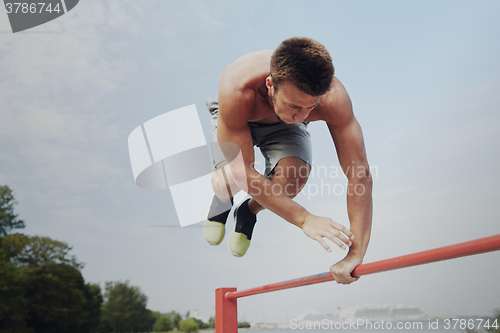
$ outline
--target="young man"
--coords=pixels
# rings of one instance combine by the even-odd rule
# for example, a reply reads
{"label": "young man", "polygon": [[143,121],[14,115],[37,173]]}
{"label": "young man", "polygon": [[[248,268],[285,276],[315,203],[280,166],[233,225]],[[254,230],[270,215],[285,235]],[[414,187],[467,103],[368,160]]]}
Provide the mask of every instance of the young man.
{"label": "young man", "polygon": [[[215,127],[214,136],[219,143],[231,143],[240,148],[240,162],[227,165],[222,154],[213,152],[217,169],[211,177],[215,194],[210,211],[204,225],[204,234],[209,244],[218,245],[224,237],[226,220],[232,205],[232,196],[241,188],[251,196],[235,210],[235,228],[228,240],[231,252],[238,257],[244,255],[249,246],[257,212],[267,208],[287,221],[301,228],[307,236],[319,242],[328,251],[332,251],[323,238],[328,238],[343,249],[349,247],[348,253],[344,259],[331,266],[330,270],[338,283],[348,284],[359,279],[350,275],[356,266],[362,263],[370,238],[372,217],[372,181],[366,156],[361,128],[353,113],[350,99],[344,87],[334,75],[334,69],[329,53],[322,44],[312,39],[295,37],[282,42],[275,51],[268,50],[247,54],[228,66],[219,77],[219,99],[207,101],[207,106],[212,114],[212,123]],[[351,226],[350,230],[326,217],[315,216],[292,200],[306,184],[311,168],[311,147],[307,123],[320,120],[326,122],[337,151],[340,164],[348,179],[347,208]],[[254,169],[254,145],[258,146],[266,159],[265,177]]]}

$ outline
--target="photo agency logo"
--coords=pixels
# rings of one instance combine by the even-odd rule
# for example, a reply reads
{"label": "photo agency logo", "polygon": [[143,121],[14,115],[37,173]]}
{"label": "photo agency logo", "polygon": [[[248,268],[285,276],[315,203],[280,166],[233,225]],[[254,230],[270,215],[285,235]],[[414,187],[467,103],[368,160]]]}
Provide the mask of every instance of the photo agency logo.
{"label": "photo agency logo", "polygon": [[[241,166],[243,162],[239,148],[236,144],[211,142],[207,145],[195,104],[168,112],[154,118],[135,128],[128,137],[128,146],[132,170],[136,184],[142,188],[151,189],[164,189],[169,188],[180,225],[182,227],[204,221],[207,216],[214,193],[211,180],[213,171],[213,155],[222,153],[227,161],[229,167]],[[224,211],[215,211],[214,216],[219,214]]]}
{"label": "photo agency logo", "polygon": [[[225,212],[229,208],[225,205],[211,207],[215,188],[219,198],[234,196],[234,206],[237,207],[249,194],[253,197],[263,194],[268,195],[282,195],[293,196],[295,189],[302,187],[299,183],[301,178],[309,178],[309,183],[303,187],[301,192],[309,201],[319,196],[327,197],[345,195],[363,195],[366,190],[363,183],[349,184],[341,179],[348,175],[352,178],[361,178],[368,173],[378,177],[378,168],[371,166],[369,171],[360,166],[346,166],[345,171],[336,166],[322,166],[312,165],[310,172],[307,167],[288,167],[282,171],[278,165],[274,170],[289,179],[296,179],[296,184],[292,181],[284,186],[270,182],[263,183],[257,174],[248,180],[239,145],[228,142],[211,142],[207,144],[195,105],[190,105],[158,116],[135,128],[128,137],[128,146],[132,170],[136,184],[142,188],[151,189],[169,189],[181,227],[191,225]],[[214,172],[215,162],[227,162],[222,177],[220,171]],[[249,182],[248,187],[241,188],[237,186],[247,183],[242,181],[236,185],[235,174]],[[213,216],[206,216],[209,210]],[[227,183],[231,190],[230,194],[227,188]]]}
{"label": "photo agency logo", "polygon": [[65,14],[74,8],[78,4],[79,0],[34,0],[36,1],[3,0],[13,33],[15,33],[29,29],[43,24],[53,20]]}

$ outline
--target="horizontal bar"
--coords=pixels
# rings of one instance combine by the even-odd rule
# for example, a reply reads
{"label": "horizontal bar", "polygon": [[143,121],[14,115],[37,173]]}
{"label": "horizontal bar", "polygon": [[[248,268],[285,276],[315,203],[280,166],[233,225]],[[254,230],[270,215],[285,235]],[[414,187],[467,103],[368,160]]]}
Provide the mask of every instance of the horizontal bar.
{"label": "horizontal bar", "polygon": [[[488,252],[500,250],[500,234],[496,235],[456,244],[425,251],[370,263],[357,266],[351,274],[357,277],[370,274],[398,269],[413,266],[451,259]],[[240,291],[230,292],[226,293],[226,298],[233,299],[264,293],[280,290],[293,288],[335,280],[330,272],[326,272],[320,274],[312,275],[299,278]]]}

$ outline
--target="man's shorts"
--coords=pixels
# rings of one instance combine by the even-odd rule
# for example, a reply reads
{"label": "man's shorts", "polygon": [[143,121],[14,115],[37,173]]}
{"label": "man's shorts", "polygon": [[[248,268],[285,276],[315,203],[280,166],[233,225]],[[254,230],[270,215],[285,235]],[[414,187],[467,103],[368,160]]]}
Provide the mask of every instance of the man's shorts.
{"label": "man's shorts", "polygon": [[[254,146],[259,147],[265,159],[266,166],[264,176],[271,177],[274,173],[274,169],[279,161],[283,158],[288,157],[297,157],[310,164],[312,163],[312,151],[310,135],[307,129],[307,124],[304,123],[291,125],[279,123],[267,124],[262,123],[248,122]],[[218,99],[208,98],[206,102],[207,109],[212,113],[211,123],[213,127],[213,141],[217,142],[218,106]],[[214,166],[225,160],[224,156],[221,151],[214,149],[212,152]]]}

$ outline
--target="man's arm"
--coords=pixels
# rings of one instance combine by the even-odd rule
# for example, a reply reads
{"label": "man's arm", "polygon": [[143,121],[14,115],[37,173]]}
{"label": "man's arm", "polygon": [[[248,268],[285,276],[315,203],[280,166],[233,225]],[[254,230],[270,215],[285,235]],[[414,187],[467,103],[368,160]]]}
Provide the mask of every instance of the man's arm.
{"label": "man's arm", "polygon": [[335,279],[338,283],[347,284],[356,281],[358,278],[349,275],[357,265],[361,264],[367,249],[371,233],[372,217],[372,180],[365,150],[363,137],[361,128],[352,111],[352,105],[346,92],[339,104],[340,111],[335,113],[335,120],[331,119],[327,119],[327,123],[333,140],[335,144],[340,165],[348,179],[347,204],[348,215],[351,227],[350,230],[355,236],[353,243],[344,259],[330,267],[330,269]]}

